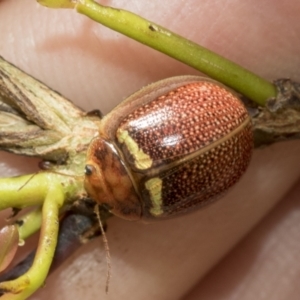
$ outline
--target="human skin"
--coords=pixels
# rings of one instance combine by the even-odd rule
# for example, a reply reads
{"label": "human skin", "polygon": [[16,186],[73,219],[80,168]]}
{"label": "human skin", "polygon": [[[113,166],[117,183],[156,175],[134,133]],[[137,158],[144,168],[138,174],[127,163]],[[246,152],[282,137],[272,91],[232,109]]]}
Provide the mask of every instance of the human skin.
{"label": "human skin", "polygon": [[[82,248],[49,277],[44,288],[34,295],[31,299],[122,299],[126,297],[132,300],[203,299],[291,299],[298,299],[300,290],[298,282],[300,268],[297,264],[300,251],[299,239],[296,234],[300,229],[300,217],[295,194],[287,194],[297,182],[300,174],[299,159],[300,141],[277,144],[255,152],[249,170],[236,187],[211,206],[185,216],[156,223],[146,224],[113,218],[109,221],[107,234],[112,258],[112,277],[109,294],[105,296],[106,264],[102,241],[97,239]],[[0,55],[47,84],[87,110],[100,108],[105,114],[128,95],[148,83],[171,76],[186,74],[198,74],[198,72],[159,53],[111,31],[69,10],[48,10],[37,5],[34,1],[0,0]],[[220,2],[207,0],[139,1],[104,1],[105,4],[130,10],[170,29],[236,62],[270,80],[280,77],[290,77],[300,82],[300,53],[298,13],[300,9],[300,1],[247,1],[229,0]],[[34,159],[20,158],[0,152],[0,175],[8,176],[36,171]],[[202,281],[203,276],[219,263],[217,267]],[[285,203],[277,204],[285,198]]]}

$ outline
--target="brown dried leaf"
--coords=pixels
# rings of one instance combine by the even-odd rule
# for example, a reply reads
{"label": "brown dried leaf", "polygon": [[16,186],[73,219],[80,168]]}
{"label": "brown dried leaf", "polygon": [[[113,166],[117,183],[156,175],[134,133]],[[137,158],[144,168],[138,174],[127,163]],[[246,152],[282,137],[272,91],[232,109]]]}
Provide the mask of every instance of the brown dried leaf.
{"label": "brown dried leaf", "polygon": [[88,118],[84,112],[69,101],[40,82],[9,63],[0,57],[0,149],[18,154],[39,157],[47,160],[63,162],[69,157],[69,146],[74,138],[84,135],[86,125],[85,123]]}

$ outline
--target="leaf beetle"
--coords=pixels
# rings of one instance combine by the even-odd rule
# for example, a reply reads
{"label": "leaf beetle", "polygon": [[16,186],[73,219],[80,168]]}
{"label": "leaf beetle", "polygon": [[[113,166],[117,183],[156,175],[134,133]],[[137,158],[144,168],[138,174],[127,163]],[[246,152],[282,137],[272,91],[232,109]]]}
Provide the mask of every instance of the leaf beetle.
{"label": "leaf beetle", "polygon": [[149,219],[156,220],[181,214],[204,206],[213,201],[236,183],[244,173],[249,163],[253,147],[253,138],[251,120],[243,104],[235,93],[219,83],[207,78],[192,76],[179,76],[160,81],[145,87],[125,100],[102,119],[98,136],[93,139],[88,150],[85,174],[85,187],[90,196],[100,204],[105,205],[113,214],[129,220]]}

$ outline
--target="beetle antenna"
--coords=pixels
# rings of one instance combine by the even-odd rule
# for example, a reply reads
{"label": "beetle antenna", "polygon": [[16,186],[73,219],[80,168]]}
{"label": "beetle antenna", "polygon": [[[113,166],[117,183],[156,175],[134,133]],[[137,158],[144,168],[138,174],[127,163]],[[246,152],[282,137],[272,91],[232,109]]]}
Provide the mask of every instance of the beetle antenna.
{"label": "beetle antenna", "polygon": [[110,251],[107,238],[106,235],[100,215],[100,210],[99,205],[96,205],[95,210],[96,215],[99,222],[100,229],[105,250],[106,254],[107,271],[106,286],[105,290],[107,294],[108,293],[111,276],[111,260]]}
{"label": "beetle antenna", "polygon": [[24,184],[19,187],[18,191],[19,191],[25,187],[39,172],[36,172],[34,173],[28,178]]}

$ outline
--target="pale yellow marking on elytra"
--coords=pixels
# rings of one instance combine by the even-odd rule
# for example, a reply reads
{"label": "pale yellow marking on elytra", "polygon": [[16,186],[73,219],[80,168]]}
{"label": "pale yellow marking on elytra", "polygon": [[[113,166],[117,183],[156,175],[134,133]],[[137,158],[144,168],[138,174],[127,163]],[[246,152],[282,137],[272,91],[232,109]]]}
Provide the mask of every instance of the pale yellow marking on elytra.
{"label": "pale yellow marking on elytra", "polygon": [[117,138],[120,143],[124,143],[127,147],[129,153],[133,156],[136,168],[139,169],[144,170],[150,168],[152,165],[153,161],[150,156],[145,153],[139,148],[137,143],[132,139],[127,130],[123,130],[119,129],[117,133]]}
{"label": "pale yellow marking on elytra", "polygon": [[149,191],[150,197],[152,204],[152,208],[150,209],[150,213],[154,216],[158,216],[162,214],[163,214],[162,204],[163,206],[162,197],[162,181],[160,178],[156,177],[146,181],[145,186],[148,191]]}

